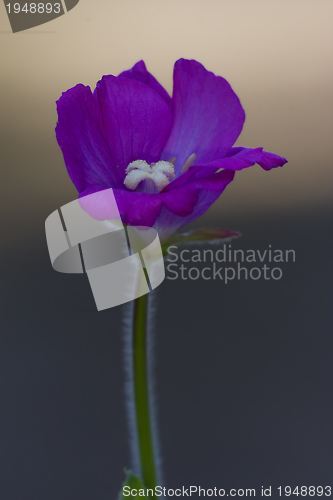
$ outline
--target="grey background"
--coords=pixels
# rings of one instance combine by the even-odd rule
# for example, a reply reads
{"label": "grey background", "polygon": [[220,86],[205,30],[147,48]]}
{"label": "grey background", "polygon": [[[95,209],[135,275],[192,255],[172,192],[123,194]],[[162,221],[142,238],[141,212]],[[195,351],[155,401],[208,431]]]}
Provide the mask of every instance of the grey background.
{"label": "grey background", "polygon": [[[243,234],[233,247],[266,249],[270,242],[275,248],[296,250],[296,263],[281,265],[285,276],[279,281],[234,281],[225,285],[218,281],[165,281],[157,291],[155,304],[158,312],[155,326],[157,395],[161,441],[167,485],[174,488],[194,484],[204,487],[241,488],[288,485],[326,485],[332,482],[332,328],[331,313],[332,291],[332,253],[331,220],[326,212],[254,219],[230,217],[231,228],[240,230]],[[24,238],[4,257],[5,295],[3,300],[1,346],[1,494],[3,499],[100,499],[115,498],[123,477],[122,468],[130,466],[123,396],[122,337],[121,319],[123,306],[97,313],[86,276],[55,273],[50,266],[42,227],[44,215],[42,209],[32,224],[39,230],[33,244]]]}

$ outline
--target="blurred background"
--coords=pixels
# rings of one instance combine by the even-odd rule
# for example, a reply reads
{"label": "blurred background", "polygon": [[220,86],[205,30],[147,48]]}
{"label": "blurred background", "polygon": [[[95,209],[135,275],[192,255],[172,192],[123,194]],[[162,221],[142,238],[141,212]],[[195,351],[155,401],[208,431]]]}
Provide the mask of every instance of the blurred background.
{"label": "blurred background", "polygon": [[179,57],[198,59],[209,70],[226,78],[239,96],[248,117],[237,145],[262,148],[288,158],[287,166],[266,173],[258,166],[242,171],[196,226],[213,225],[241,231],[242,237],[233,244],[238,248],[266,249],[270,243],[275,248],[296,250],[296,263],[285,265],[281,281],[233,282],[165,281],[156,294],[156,364],[160,428],[166,483],[171,488],[195,484],[203,487],[242,488],[332,484],[333,457],[332,350],[332,137],[333,127],[332,2],[328,0],[110,0],[81,0],[75,8],[53,22],[12,35],[4,4],[0,4],[1,81],[0,96],[1,113],[2,227],[2,331],[0,335],[1,435],[0,497],[4,500],[115,499],[129,461],[123,394],[121,307],[97,313],[86,277],[54,273],[49,262],[44,233],[44,221],[51,212],[78,196],[68,177],[54,132],[57,119],[55,102],[64,91],[80,82],[93,87],[103,74],[117,74],[144,58],[148,68],[172,94],[172,66]]}

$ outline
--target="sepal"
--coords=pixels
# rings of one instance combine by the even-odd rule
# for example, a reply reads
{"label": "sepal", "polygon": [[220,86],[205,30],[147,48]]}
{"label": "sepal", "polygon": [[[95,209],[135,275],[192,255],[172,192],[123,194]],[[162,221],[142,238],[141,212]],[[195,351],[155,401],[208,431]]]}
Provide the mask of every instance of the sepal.
{"label": "sepal", "polygon": [[[146,491],[146,489],[143,484],[141,480],[141,479],[136,476],[134,476],[130,470],[125,469],[126,477],[121,490],[119,494],[118,500],[123,500],[132,498],[137,497],[139,493],[138,493],[140,489]],[[137,490],[137,494],[135,495],[128,494],[133,489]],[[128,487],[125,491],[124,490],[125,487]],[[127,493],[125,496],[125,492]]]}
{"label": "sepal", "polygon": [[195,229],[182,234],[178,233],[174,234],[164,242],[162,246],[163,256],[166,256],[168,253],[168,248],[173,245],[177,246],[178,245],[190,243],[209,242],[215,242],[219,240],[229,239],[240,236],[239,232],[218,228],[208,227],[206,228]]}

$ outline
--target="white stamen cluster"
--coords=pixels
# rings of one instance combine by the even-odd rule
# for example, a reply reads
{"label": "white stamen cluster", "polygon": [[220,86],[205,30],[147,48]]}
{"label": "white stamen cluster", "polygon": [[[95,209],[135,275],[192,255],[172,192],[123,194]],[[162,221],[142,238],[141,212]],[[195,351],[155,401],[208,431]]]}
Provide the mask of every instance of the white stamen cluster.
{"label": "white stamen cluster", "polygon": [[153,181],[153,182],[159,192],[175,177],[174,164],[166,161],[160,161],[149,165],[145,160],[136,160],[128,165],[125,171],[127,175],[126,176],[124,182],[127,188],[134,190],[140,182],[147,179]]}

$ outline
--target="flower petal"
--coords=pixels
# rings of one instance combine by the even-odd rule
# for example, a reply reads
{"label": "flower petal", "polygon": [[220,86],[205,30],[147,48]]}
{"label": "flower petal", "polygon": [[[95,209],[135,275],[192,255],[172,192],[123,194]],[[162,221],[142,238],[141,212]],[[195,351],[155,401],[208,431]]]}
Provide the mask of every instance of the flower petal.
{"label": "flower petal", "polygon": [[[123,223],[130,225],[154,226],[162,237],[168,236],[181,227],[201,216],[220,195],[228,184],[233,180],[234,172],[226,169],[216,174],[214,168],[207,169],[192,167],[192,172],[186,172],[187,182],[178,185],[172,182],[160,194],[154,194],[118,189],[113,190],[119,212]],[[99,198],[101,206],[94,206],[94,217],[100,220],[111,219],[114,215],[114,208],[107,196]],[[80,194],[81,198],[99,190],[99,189],[90,188]]]}
{"label": "flower petal", "polygon": [[239,147],[234,147],[227,153],[226,157],[218,160],[201,165],[201,168],[213,167],[217,169],[228,169],[238,171],[252,166],[257,163],[266,171],[270,170],[274,168],[283,166],[287,161],[286,159],[275,154],[263,151],[263,148],[257,148],[255,149]]}
{"label": "flower petal", "polygon": [[[178,188],[170,189],[173,183],[168,184],[168,190],[164,189],[160,194],[153,194],[134,192],[130,192],[119,189],[114,190],[115,196],[120,214],[124,224],[133,225],[154,226],[158,231],[161,238],[168,236],[181,227],[201,216],[220,195],[228,184],[234,179],[234,172],[229,170],[225,170],[218,173],[213,173],[204,177],[196,178],[193,174],[193,180],[186,183]],[[201,176],[203,170],[199,168]]]}
{"label": "flower petal", "polygon": [[[203,207],[197,207],[198,197],[200,192],[218,193],[217,198],[225,188],[234,178],[234,172],[230,170],[224,170],[215,174],[215,168],[211,169],[209,168],[205,169],[198,167],[192,167],[189,172],[187,180],[181,185],[175,181],[169,184],[160,194],[163,198],[163,203],[167,209],[176,214],[182,216],[193,215],[194,207],[196,212]],[[207,210],[207,205],[203,211]],[[214,202],[216,198],[214,193]],[[196,218],[200,215],[197,215],[193,218]]]}
{"label": "flower petal", "polygon": [[168,160],[173,157],[177,158],[175,168],[177,174],[191,154],[196,153],[196,164],[204,163],[221,158],[228,152],[241,132],[245,118],[245,114],[238,98],[226,80],[209,72],[199,62],[181,59],[175,63],[174,74],[174,88],[172,101],[173,117],[174,121],[171,134],[162,154],[162,159]]}
{"label": "flower petal", "polygon": [[[181,187],[173,189],[166,193],[163,192],[159,195],[164,197],[162,209],[154,225],[154,226],[163,241],[180,228],[188,224],[203,215],[207,210],[219,197],[226,187],[234,179],[234,172],[230,170],[224,170],[216,174],[217,173],[213,173],[205,177],[201,177],[185,184]],[[186,208],[182,203],[181,199],[186,199],[187,203]],[[168,187],[174,185],[174,180]]]}
{"label": "flower petal", "polygon": [[158,194],[152,194],[139,192],[127,191],[120,189],[116,189],[114,192],[115,197],[122,220],[124,224],[134,226],[145,226],[152,227],[154,224],[162,208],[162,197]]}
{"label": "flower petal", "polygon": [[[163,204],[160,194],[152,194],[120,189],[113,189],[113,193],[122,222],[127,225],[138,226],[145,226],[152,227],[161,210]],[[98,188],[90,187],[80,194],[80,199],[87,197],[87,203],[82,202],[82,207],[94,218],[98,220],[107,220],[115,218],[115,210],[113,197],[106,189],[105,194],[93,199],[93,203],[90,202],[89,195],[102,190]]]}
{"label": "flower petal", "polygon": [[100,105],[104,133],[112,153],[112,158],[124,180],[126,167],[135,160],[146,160],[149,164],[158,161],[171,129],[172,116],[168,105],[157,93],[146,85],[140,82],[121,77],[110,76],[105,76],[98,83],[95,91],[95,95]]}
{"label": "flower petal", "polygon": [[118,77],[124,77],[142,82],[154,90],[166,101],[169,106],[171,105],[171,98],[167,92],[164,88],[156,79],[152,74],[147,71],[144,61],[141,60],[137,63],[129,70],[122,72]]}
{"label": "flower petal", "polygon": [[56,137],[63,154],[65,162],[69,175],[79,192],[81,192],[90,186],[96,186],[100,188],[121,185],[122,181],[119,174],[113,166],[112,160],[108,146],[102,132],[100,111],[98,104],[94,98],[89,87],[80,84],[63,93],[57,102],[58,118],[56,129]]}

